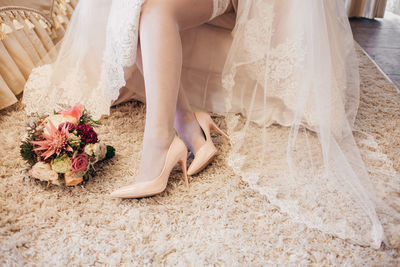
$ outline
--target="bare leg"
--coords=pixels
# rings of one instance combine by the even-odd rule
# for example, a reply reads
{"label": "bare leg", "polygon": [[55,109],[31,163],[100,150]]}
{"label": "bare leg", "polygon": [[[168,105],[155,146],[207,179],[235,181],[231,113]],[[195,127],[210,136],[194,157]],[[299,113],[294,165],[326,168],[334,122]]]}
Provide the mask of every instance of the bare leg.
{"label": "bare leg", "polygon": [[[195,153],[198,151],[205,142],[204,134],[203,134],[199,124],[195,118],[194,113],[186,96],[184,88],[180,84],[176,109],[176,113],[174,122],[174,126],[179,136],[185,143],[189,150]],[[136,63],[141,73],[143,74],[142,57],[141,52],[140,45],[138,45]]]}
{"label": "bare leg", "polygon": [[212,14],[213,0],[147,0],[142,8],[140,27],[140,45],[143,64],[143,69],[146,91],[146,118],[142,156],[139,172],[136,181],[143,181],[153,180],[160,174],[164,165],[167,152],[174,136],[174,123],[179,90],[182,61],[182,51],[180,35],[180,30],[196,26],[206,22]]}
{"label": "bare leg", "polygon": [[[195,154],[202,147],[205,142],[204,134],[203,133],[186,96],[185,90],[181,85],[180,87],[178,97],[177,107],[175,119],[175,128],[178,133],[180,137],[185,143],[188,148]],[[225,13],[233,12],[233,6],[231,1],[229,5],[225,11]]]}
{"label": "bare leg", "polygon": [[189,102],[187,98],[183,87],[181,86],[179,91],[177,109],[175,119],[175,128],[178,133],[180,138],[184,141],[187,147],[195,154],[202,146],[205,142],[205,137],[195,116]]}

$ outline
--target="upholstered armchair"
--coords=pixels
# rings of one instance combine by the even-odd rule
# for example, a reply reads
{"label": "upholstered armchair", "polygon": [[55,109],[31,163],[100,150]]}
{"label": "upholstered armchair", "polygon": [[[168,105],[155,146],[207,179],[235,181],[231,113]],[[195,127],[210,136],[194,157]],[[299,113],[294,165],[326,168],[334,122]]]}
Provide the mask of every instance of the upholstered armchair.
{"label": "upholstered armchair", "polygon": [[25,83],[33,67],[40,63],[43,58],[49,56],[55,56],[56,51],[55,46],[63,36],[72,13],[77,3],[77,0],[0,0],[0,109],[10,106],[18,101],[17,96],[21,94],[24,88]]}

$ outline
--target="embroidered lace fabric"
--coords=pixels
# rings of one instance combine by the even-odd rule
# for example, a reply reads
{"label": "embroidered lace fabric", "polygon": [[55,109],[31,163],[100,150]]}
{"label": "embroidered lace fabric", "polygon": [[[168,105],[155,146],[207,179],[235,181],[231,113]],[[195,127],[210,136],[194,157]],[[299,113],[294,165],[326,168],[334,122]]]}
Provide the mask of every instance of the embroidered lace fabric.
{"label": "embroidered lace fabric", "polygon": [[[78,103],[87,103],[91,108],[92,115],[98,118],[104,114],[109,114],[109,105],[119,97],[119,91],[126,83],[124,69],[131,66],[135,63],[138,35],[138,29],[141,7],[145,0],[121,0],[111,1],[103,0],[97,1],[98,5],[93,8],[94,0],[87,0],[80,3],[73,16],[57,59],[54,64],[47,64],[33,70],[25,86],[23,102],[26,106],[26,112],[31,113],[39,111],[46,113],[50,112],[63,106]],[[213,13],[210,20],[224,13],[231,0],[214,0]],[[87,36],[88,43],[82,42],[73,42],[73,36]],[[95,52],[89,42],[97,42]],[[99,33],[96,29],[106,29],[106,34]],[[55,74],[52,69],[63,69]],[[99,79],[94,78],[98,73],[102,73]],[[81,92],[92,92],[86,95]],[[87,66],[88,62],[92,62],[91,66]],[[70,57],[73,50],[74,58]],[[108,18],[106,21],[102,17]],[[99,57],[100,53],[104,56]]]}
{"label": "embroidered lace fabric", "polygon": [[[380,152],[372,149],[377,145],[372,137],[360,132],[353,136],[353,126],[358,107],[359,91],[358,65],[354,50],[352,37],[342,0],[305,1],[278,0],[244,0],[238,2],[236,25],[232,33],[233,39],[226,60],[217,89],[225,93],[225,101],[203,100],[212,102],[210,111],[224,110],[228,131],[231,137],[232,149],[228,161],[233,170],[252,188],[261,194],[295,220],[308,226],[353,242],[378,248],[385,239],[384,231],[394,233],[399,224],[400,201],[390,200],[385,195],[399,195],[400,178]],[[128,74],[125,70],[135,62],[140,10],[144,0],[87,0],[79,2],[70,24],[57,59],[54,63],[35,68],[26,85],[23,99],[27,112],[51,112],[60,105],[71,105],[81,103],[89,107],[95,118],[108,113],[112,101],[118,98],[120,88],[125,85]],[[225,12],[230,1],[215,1],[212,18]],[[382,161],[382,170],[372,172],[366,168],[363,160],[368,161]],[[390,238],[399,238],[399,231]]]}
{"label": "embroidered lace fabric", "polygon": [[[102,0],[98,1],[87,0],[80,2],[73,16],[57,59],[54,64],[48,64],[34,69],[25,86],[23,102],[26,106],[26,111],[30,113],[39,111],[44,112],[50,112],[56,110],[65,105],[73,105],[77,103],[83,103],[90,108],[93,116],[97,118],[104,114],[109,114],[109,108],[112,102],[118,98],[120,89],[125,85],[125,74],[124,69],[135,64],[140,13],[141,6],[145,0],[122,0],[112,1]],[[73,36],[86,36],[87,40],[79,40]],[[98,4],[95,8],[94,3]]]}
{"label": "embroidered lace fabric", "polygon": [[[375,190],[376,186],[390,188],[392,194],[399,191],[399,175],[389,171],[368,174],[352,132],[359,101],[359,88],[358,67],[353,45],[353,40],[342,1],[304,1],[297,3],[290,1],[255,1],[243,5],[234,30],[234,38],[223,73],[223,83],[227,93],[226,106],[229,113],[225,115],[232,142],[232,151],[228,160],[231,167],[254,189],[267,197],[269,201],[291,216],[296,221],[353,242],[378,248],[385,239],[384,229],[392,233],[399,221],[399,205],[392,202],[384,202],[385,195]],[[399,236],[395,234],[390,237],[397,241]],[[395,180],[394,184],[383,182]],[[361,137],[356,141],[364,142]]]}

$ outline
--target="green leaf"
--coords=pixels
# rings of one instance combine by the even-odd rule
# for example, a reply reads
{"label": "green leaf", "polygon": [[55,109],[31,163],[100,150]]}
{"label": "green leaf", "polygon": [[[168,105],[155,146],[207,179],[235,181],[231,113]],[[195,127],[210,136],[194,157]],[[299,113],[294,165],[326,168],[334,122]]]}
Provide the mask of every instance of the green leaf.
{"label": "green leaf", "polygon": [[107,151],[105,158],[105,160],[112,158],[115,156],[115,148],[111,146],[107,145],[106,147]]}
{"label": "green leaf", "polygon": [[23,159],[29,163],[29,164],[33,165],[37,162],[35,153],[33,150],[33,146],[30,142],[26,141],[23,141],[20,147],[20,153]]}
{"label": "green leaf", "polygon": [[90,121],[97,125],[101,125],[101,122],[99,121],[93,120],[93,119]]}

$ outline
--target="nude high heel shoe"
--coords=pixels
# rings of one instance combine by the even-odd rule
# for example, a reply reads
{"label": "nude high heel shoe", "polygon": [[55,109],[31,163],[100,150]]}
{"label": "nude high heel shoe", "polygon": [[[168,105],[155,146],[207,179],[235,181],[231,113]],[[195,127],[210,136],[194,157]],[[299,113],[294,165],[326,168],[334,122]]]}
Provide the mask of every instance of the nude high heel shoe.
{"label": "nude high heel shoe", "polygon": [[165,164],[159,176],[151,181],[135,183],[121,188],[115,191],[110,194],[111,197],[120,198],[139,198],[153,196],[162,192],[166,189],[167,183],[171,172],[174,166],[178,163],[180,164],[182,169],[186,187],[188,187],[188,180],[186,168],[187,154],[187,149],[184,143],[179,137],[175,136],[173,141],[170,146],[166,156]]}
{"label": "nude high heel shoe", "polygon": [[195,157],[188,169],[188,175],[193,175],[198,173],[206,167],[213,159],[216,155],[217,149],[212,141],[210,131],[213,130],[221,135],[229,141],[228,135],[221,130],[214,122],[210,116],[210,115],[204,112],[194,112],[195,116],[200,126],[204,133],[206,140],[205,144],[199,149],[195,155]]}

